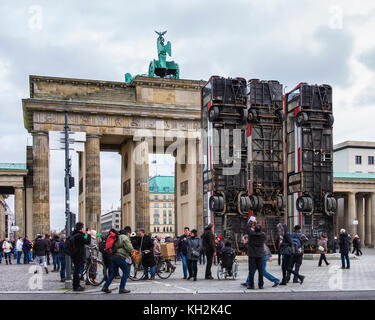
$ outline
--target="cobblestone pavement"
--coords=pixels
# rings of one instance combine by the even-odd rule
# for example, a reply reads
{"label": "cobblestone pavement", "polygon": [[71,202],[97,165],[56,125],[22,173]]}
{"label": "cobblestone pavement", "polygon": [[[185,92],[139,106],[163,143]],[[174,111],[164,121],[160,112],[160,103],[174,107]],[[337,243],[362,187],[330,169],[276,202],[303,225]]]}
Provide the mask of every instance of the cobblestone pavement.
{"label": "cobblestone pavement", "polygon": [[[327,266],[318,267],[318,260],[304,260],[300,273],[306,276],[303,285],[290,283],[286,286],[272,287],[272,283],[265,279],[265,283],[263,293],[280,292],[338,291],[356,291],[375,290],[375,249],[363,249],[364,256],[351,259],[351,270],[341,270],[341,260],[328,260],[331,264]],[[257,290],[248,290],[240,285],[247,278],[248,267],[246,262],[241,262],[239,266],[240,276],[238,280],[218,280],[216,276],[217,266],[211,267],[215,280],[204,280],[205,265],[198,265],[198,281],[182,280],[182,264],[178,261],[176,271],[169,279],[163,280],[156,276],[156,280],[132,281],[128,279],[127,288],[134,294],[161,294],[165,293],[186,294],[201,294],[226,293],[231,294],[261,292]],[[64,283],[59,283],[59,274],[52,272],[48,274],[43,273],[40,279],[41,289],[37,289],[34,275],[35,265],[4,265],[4,259],[0,267],[0,293],[56,293],[72,293],[66,289]],[[272,263],[267,264],[267,271],[281,279],[281,270],[276,258]],[[86,286],[86,293],[74,293],[78,295],[85,294],[95,294],[101,291],[99,287]],[[110,289],[117,289],[120,281],[115,279]],[[50,271],[53,266],[49,266]]]}

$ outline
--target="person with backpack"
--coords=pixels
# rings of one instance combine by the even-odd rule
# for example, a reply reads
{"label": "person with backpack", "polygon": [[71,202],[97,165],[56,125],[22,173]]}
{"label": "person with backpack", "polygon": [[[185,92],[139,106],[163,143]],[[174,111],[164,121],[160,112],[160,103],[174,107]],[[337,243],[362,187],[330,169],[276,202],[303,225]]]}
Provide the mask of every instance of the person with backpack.
{"label": "person with backpack", "polygon": [[106,269],[107,277],[109,277],[110,272],[113,270],[115,273],[115,279],[120,279],[119,270],[118,268],[112,270],[110,256],[105,250],[107,238],[109,237],[110,232],[114,233],[118,232],[114,229],[112,229],[107,233],[109,234],[102,234],[100,238],[101,240],[98,246],[99,250],[102,254],[103,260],[104,265]]}
{"label": "person with backpack", "polygon": [[[294,227],[294,231],[295,232],[291,233],[292,242],[292,254],[291,258],[290,267],[293,270],[297,273],[299,273],[300,268],[302,264],[304,251],[304,245],[308,240],[308,238],[301,232],[301,228],[298,224]],[[294,274],[293,283],[299,283],[298,278]],[[288,271],[287,276],[287,282],[289,282],[290,278],[290,274]]]}
{"label": "person with backpack", "polygon": [[65,249],[65,237],[61,237],[59,242],[58,243],[58,258],[60,265],[60,280],[61,282],[65,282],[66,276],[65,272],[66,264],[66,259],[65,254],[66,256]]}
{"label": "person with backpack", "polygon": [[38,234],[37,237],[34,242],[33,249],[33,255],[37,269],[33,272],[38,274],[38,267],[40,266],[44,267],[46,274],[48,274],[48,269],[46,263],[46,251],[47,247],[46,243],[43,238],[42,240],[42,235]]}
{"label": "person with backpack", "polygon": [[84,228],[84,224],[81,222],[77,222],[75,228],[75,229],[69,237],[66,242],[66,246],[65,251],[72,259],[74,265],[73,282],[73,291],[84,291],[85,289],[80,284],[80,272],[85,262],[85,245],[89,244],[91,240],[87,234]]}
{"label": "person with backpack", "polygon": [[[111,266],[113,268],[120,268],[123,274],[121,280],[119,290],[119,294],[125,293],[129,293],[131,291],[125,289],[126,283],[129,275],[130,269],[129,271],[128,261],[131,257],[131,253],[134,249],[129,238],[131,232],[131,228],[128,226],[124,228],[124,232],[121,232],[116,238],[110,246],[110,242],[111,238],[107,238],[107,242],[106,251],[110,254]],[[112,270],[103,287],[102,291],[106,293],[111,293],[109,287],[114,278],[114,270]]]}
{"label": "person with backpack", "polygon": [[56,235],[54,235],[51,241],[50,251],[52,255],[53,260],[53,264],[54,268],[53,267],[53,272],[58,272],[60,268],[59,253],[59,237]]}
{"label": "person with backpack", "polygon": [[327,266],[329,265],[329,264],[327,260],[325,255],[327,252],[327,235],[324,233],[323,233],[320,240],[319,239],[318,245],[318,249],[320,253],[320,257],[318,265],[320,268],[322,264],[323,259]]}
{"label": "person with backpack", "polygon": [[303,282],[305,277],[292,269],[291,268],[291,261],[293,253],[293,248],[292,250],[293,244],[292,238],[288,230],[287,225],[279,223],[277,227],[280,237],[280,241],[279,248],[282,258],[281,264],[283,276],[281,283],[278,285],[287,285],[287,274],[288,272],[293,274],[300,280],[300,284],[304,283]]}

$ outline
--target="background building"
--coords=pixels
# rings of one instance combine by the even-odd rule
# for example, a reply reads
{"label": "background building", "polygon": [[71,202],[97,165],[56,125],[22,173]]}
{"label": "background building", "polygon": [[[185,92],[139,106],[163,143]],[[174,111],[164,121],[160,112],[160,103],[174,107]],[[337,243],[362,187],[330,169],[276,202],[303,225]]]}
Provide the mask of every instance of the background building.
{"label": "background building", "polygon": [[119,208],[116,210],[114,210],[104,213],[101,214],[101,231],[102,233],[107,232],[112,228],[113,228],[119,231],[121,228],[121,211]]}
{"label": "background building", "polygon": [[174,176],[155,176],[149,179],[150,208],[150,231],[154,236],[159,235],[163,237],[169,236],[174,237],[175,233],[175,209],[174,194],[175,190],[174,181]]}
{"label": "background building", "polygon": [[375,166],[374,162],[375,154],[375,142],[361,141],[346,141],[334,146],[333,167],[334,175],[334,195],[338,202],[338,206],[335,221],[335,233],[338,234],[341,227],[345,229],[353,236],[358,233],[362,243],[371,247],[375,245]]}

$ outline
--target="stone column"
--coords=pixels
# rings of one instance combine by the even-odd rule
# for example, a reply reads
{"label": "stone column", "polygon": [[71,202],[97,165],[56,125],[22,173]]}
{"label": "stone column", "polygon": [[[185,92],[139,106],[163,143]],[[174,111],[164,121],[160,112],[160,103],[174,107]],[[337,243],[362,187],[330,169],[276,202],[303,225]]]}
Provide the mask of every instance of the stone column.
{"label": "stone column", "polygon": [[371,196],[371,247],[375,247],[375,193],[372,193]]}
{"label": "stone column", "polygon": [[[203,166],[200,162],[199,156],[197,156],[196,159],[197,163],[196,168],[196,178],[197,182],[196,195],[197,209],[196,207],[197,223],[197,229],[199,233],[202,232],[203,234],[203,180]],[[197,147],[196,154],[199,155],[201,146],[200,145],[198,141],[197,143]]]}
{"label": "stone column", "polygon": [[135,223],[136,229],[140,228],[144,229],[146,234],[150,232],[150,209],[149,186],[149,151],[148,149],[149,145],[147,140],[143,141],[135,142],[134,154],[133,161],[135,161]]}
{"label": "stone column", "polygon": [[354,192],[350,192],[348,195],[348,234],[349,232],[353,240],[353,238],[357,231],[356,225],[353,225],[353,220],[355,220],[357,219],[356,208],[356,201],[355,194]]}
{"label": "stone column", "polygon": [[78,157],[79,161],[78,170],[79,174],[78,175],[78,195],[79,193],[78,200],[79,205],[78,208],[78,221],[82,222],[86,225],[88,225],[88,221],[86,215],[86,156],[85,152],[78,152]]}
{"label": "stone column", "polygon": [[365,198],[365,245],[369,246],[370,244],[371,246],[371,196],[369,195],[368,194]]}
{"label": "stone column", "polygon": [[25,200],[24,193],[24,188],[17,187],[16,189],[15,187],[14,209],[15,213],[15,223],[19,228],[19,230],[17,234],[18,237],[24,237],[25,235],[25,203],[24,198]]}
{"label": "stone column", "polygon": [[101,229],[100,219],[101,211],[101,198],[100,175],[100,135],[96,135],[88,134],[86,137],[85,151],[86,155],[86,189],[85,212],[87,223],[86,227],[96,230],[99,233]]}
{"label": "stone column", "polygon": [[348,204],[348,194],[345,194],[343,198],[344,198],[344,205],[343,220],[342,218],[343,223],[341,227],[339,228],[341,229],[343,228],[348,231],[349,226],[348,221],[349,221]]}
{"label": "stone column", "polygon": [[363,203],[364,199],[362,195],[359,195],[357,199],[357,212],[358,222],[357,229],[357,233],[360,238],[362,246],[364,243],[364,209],[363,211],[364,206]]}
{"label": "stone column", "polygon": [[50,233],[50,216],[49,193],[49,146],[48,131],[36,131],[31,134],[33,134],[33,234],[34,238],[38,234]]}
{"label": "stone column", "polygon": [[0,239],[4,239],[5,237],[5,212],[4,207],[5,201],[2,195],[0,195]]}

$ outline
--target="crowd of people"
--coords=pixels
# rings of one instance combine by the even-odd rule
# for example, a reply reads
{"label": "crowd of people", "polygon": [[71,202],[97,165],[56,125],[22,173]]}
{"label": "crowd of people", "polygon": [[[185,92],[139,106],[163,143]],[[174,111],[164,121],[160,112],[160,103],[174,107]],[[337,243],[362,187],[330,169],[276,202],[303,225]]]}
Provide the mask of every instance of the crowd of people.
{"label": "crowd of people", "polygon": [[[108,234],[102,235],[93,230],[85,229],[83,223],[78,222],[71,236],[66,240],[65,236],[51,235],[37,235],[34,241],[29,241],[27,237],[19,237],[16,242],[5,239],[0,242],[0,264],[4,258],[6,264],[12,264],[12,257],[20,265],[22,255],[24,264],[34,262],[37,267],[35,273],[44,269],[48,274],[51,257],[53,266],[52,272],[60,272],[60,282],[66,282],[66,254],[71,256],[73,271],[73,291],[84,291],[84,287],[80,283],[84,279],[82,275],[86,263],[91,259],[97,259],[101,251],[104,264],[108,272],[102,291],[108,293],[112,292],[109,287],[114,278],[121,279],[119,293],[126,293],[131,292],[125,288],[129,275],[132,262],[132,255],[136,250],[142,257],[141,261],[144,271],[143,279],[155,280],[157,262],[161,255],[161,244],[163,240],[161,236],[146,235],[142,228],[133,233],[129,226],[119,231],[111,229]],[[255,289],[254,282],[255,273],[258,272],[258,289],[264,289],[264,277],[273,283],[273,287],[280,285],[287,285],[293,275],[293,283],[303,283],[305,277],[300,273],[304,252],[304,244],[309,240],[301,231],[301,227],[296,225],[293,232],[289,232],[285,224],[278,224],[277,228],[279,236],[277,245],[278,255],[278,264],[281,265],[282,276],[281,280],[266,270],[267,262],[272,262],[272,255],[270,249],[266,244],[266,236],[255,217],[250,217],[242,242],[247,249],[249,273],[245,283],[240,284],[250,289]],[[223,241],[223,237],[215,235],[214,224],[209,224],[200,237],[197,230],[185,226],[183,235],[174,238],[167,236],[163,241],[167,243],[174,243],[175,253],[175,262],[182,261],[182,267],[183,279],[197,281],[198,269],[198,264],[205,264],[205,280],[214,280],[211,270],[213,265],[221,262],[223,256],[236,257],[230,241]],[[350,236],[345,230],[341,228],[339,236],[334,238],[334,254],[339,248],[341,256],[342,269],[350,269],[349,253],[351,252],[350,243]],[[323,260],[328,267],[326,255],[328,251],[327,246],[327,235],[323,233],[318,241],[317,246],[320,258],[317,266],[322,267]],[[356,234],[352,241],[354,255],[362,255],[361,241]],[[86,280],[86,284],[95,283],[95,275],[90,269],[88,275],[91,281]],[[167,267],[174,272],[176,268],[167,258]],[[226,268],[231,272],[231,264],[227,262]],[[118,271],[122,270],[122,277]]]}

